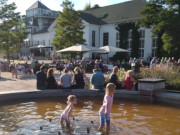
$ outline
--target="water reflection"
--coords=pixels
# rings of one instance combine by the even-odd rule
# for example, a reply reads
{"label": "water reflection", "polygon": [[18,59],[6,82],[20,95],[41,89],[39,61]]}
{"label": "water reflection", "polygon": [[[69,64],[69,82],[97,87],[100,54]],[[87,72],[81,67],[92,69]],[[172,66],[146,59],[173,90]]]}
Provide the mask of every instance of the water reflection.
{"label": "water reflection", "polygon": [[[179,129],[180,121],[180,109],[176,108],[159,105],[144,103],[140,103],[132,101],[124,101],[119,99],[115,99],[112,110],[111,119],[111,131],[108,133],[101,133],[97,131],[99,120],[98,112],[100,107],[102,103],[102,99],[98,100],[93,99],[84,99],[78,100],[78,105],[75,106],[73,114],[75,114],[75,120],[71,120],[72,122],[71,127],[67,128],[66,126],[62,127],[59,125],[59,121],[60,115],[66,106],[66,99],[62,100],[56,99],[48,99],[31,102],[19,103],[13,105],[9,105],[0,107],[0,134],[6,135],[11,134],[48,134],[63,134],[67,135],[72,134],[87,134],[88,132],[93,135],[98,134],[122,135],[127,134],[150,134],[148,135],[157,134],[165,134],[176,135],[180,134],[180,127]],[[95,101],[93,103],[88,101]]]}

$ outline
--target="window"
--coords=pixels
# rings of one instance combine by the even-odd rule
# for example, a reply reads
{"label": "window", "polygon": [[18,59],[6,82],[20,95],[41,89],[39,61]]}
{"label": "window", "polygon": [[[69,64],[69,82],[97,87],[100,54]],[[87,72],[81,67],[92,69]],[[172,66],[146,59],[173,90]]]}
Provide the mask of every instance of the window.
{"label": "window", "polygon": [[140,48],[144,48],[144,39],[140,39]]}
{"label": "window", "polygon": [[152,57],[156,57],[157,53],[156,54],[157,50],[157,45],[158,37],[153,37],[152,40]]}
{"label": "window", "polygon": [[120,47],[120,33],[118,31],[116,34],[116,47]]}
{"label": "window", "polygon": [[142,50],[140,47],[139,52],[139,57],[142,58],[144,57],[144,47]]}
{"label": "window", "polygon": [[103,33],[103,46],[110,45],[108,44],[109,40],[109,33]]}
{"label": "window", "polygon": [[92,46],[95,47],[95,31],[92,31]]}
{"label": "window", "polygon": [[43,40],[43,45],[45,45],[45,40]]}
{"label": "window", "polygon": [[140,30],[140,38],[145,38],[145,30]]}
{"label": "window", "polygon": [[49,41],[49,47],[51,44],[49,39]]}
{"label": "window", "polygon": [[142,58],[144,57],[144,39],[140,39],[140,44],[139,53],[139,57]]}
{"label": "window", "polygon": [[157,47],[157,40],[158,38],[157,37],[153,37],[152,42],[152,47]]}
{"label": "window", "polygon": [[144,58],[144,52],[145,38],[145,30],[140,30],[140,43],[139,52],[139,56],[140,58]]}

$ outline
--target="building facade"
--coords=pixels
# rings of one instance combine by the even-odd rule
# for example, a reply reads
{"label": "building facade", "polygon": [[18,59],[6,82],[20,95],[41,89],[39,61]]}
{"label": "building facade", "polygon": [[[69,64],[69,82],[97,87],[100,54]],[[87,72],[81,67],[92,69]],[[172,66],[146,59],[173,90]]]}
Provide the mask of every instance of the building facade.
{"label": "building facade", "polygon": [[[120,33],[116,30],[116,26],[118,23],[133,22],[141,18],[140,12],[145,8],[146,2],[145,0],[133,0],[131,1],[117,4],[104,7],[102,7],[81,12],[80,16],[82,20],[85,27],[83,28],[84,33],[83,37],[86,41],[86,44],[91,46],[98,47],[105,46],[107,45],[117,47],[121,47],[120,42]],[[56,29],[57,27],[55,18],[57,17],[57,12],[51,10],[41,3],[38,1],[30,7],[26,12],[27,21],[27,25],[30,32],[28,37],[27,46],[35,46],[40,44],[50,46],[56,33]],[[157,37],[151,38],[152,34],[151,29],[143,28],[139,28],[140,37],[139,58],[145,60],[149,57],[156,56],[157,42]],[[132,30],[129,30],[128,33],[127,46],[126,48],[131,51],[132,41]],[[92,53],[88,53],[84,55],[87,59],[91,59],[95,55]],[[109,57],[111,57],[115,54],[110,52]]]}

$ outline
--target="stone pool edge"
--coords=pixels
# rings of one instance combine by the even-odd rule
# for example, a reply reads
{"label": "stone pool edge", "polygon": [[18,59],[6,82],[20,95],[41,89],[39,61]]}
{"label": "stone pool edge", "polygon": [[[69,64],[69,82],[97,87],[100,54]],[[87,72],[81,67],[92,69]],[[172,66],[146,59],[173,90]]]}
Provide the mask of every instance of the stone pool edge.
{"label": "stone pool edge", "polygon": [[[73,89],[65,90],[67,89],[61,90],[63,89],[59,90],[57,89],[55,90],[28,90],[18,91],[4,92],[0,92],[0,102],[11,101],[16,100],[25,99],[29,100],[33,98],[58,97],[67,97],[68,95],[73,94],[80,97],[103,97],[104,95],[104,91],[95,90],[89,89]],[[180,105],[180,94],[174,93],[164,92],[161,92],[157,93],[154,99],[155,101],[162,102],[170,103]],[[144,96],[140,95],[138,91],[117,90],[116,90],[116,94],[115,92],[114,96],[117,97],[131,99],[135,99],[140,100],[145,98],[148,100],[146,101],[150,101],[150,97],[148,96]]]}

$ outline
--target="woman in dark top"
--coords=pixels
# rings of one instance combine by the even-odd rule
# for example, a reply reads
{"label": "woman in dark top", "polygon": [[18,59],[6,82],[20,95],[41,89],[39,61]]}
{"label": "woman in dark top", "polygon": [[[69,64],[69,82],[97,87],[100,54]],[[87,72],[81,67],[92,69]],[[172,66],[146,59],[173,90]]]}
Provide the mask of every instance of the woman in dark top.
{"label": "woman in dark top", "polygon": [[48,69],[47,75],[47,79],[48,89],[57,89],[57,83],[54,77],[54,73],[53,69]]}
{"label": "woman in dark top", "polygon": [[81,72],[80,71],[80,70],[77,66],[74,70],[75,74],[74,77],[73,82],[76,82],[76,88],[79,89],[84,89],[85,84],[84,80],[84,76],[86,76]]}

